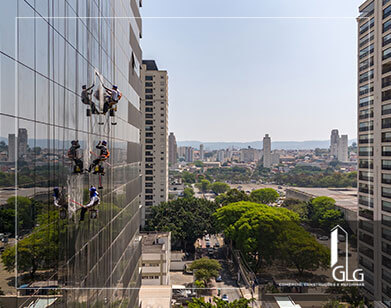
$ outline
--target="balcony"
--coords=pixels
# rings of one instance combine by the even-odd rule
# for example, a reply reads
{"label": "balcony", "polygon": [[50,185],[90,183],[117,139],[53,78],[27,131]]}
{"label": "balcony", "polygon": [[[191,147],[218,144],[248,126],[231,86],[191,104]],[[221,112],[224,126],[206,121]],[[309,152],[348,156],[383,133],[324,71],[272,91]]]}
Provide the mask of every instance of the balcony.
{"label": "balcony", "polygon": [[370,220],[373,220],[373,211],[369,210],[370,209],[365,209],[359,208],[359,216],[362,217],[366,218]]}
{"label": "balcony", "polygon": [[371,246],[373,246],[374,241],[372,236],[370,236],[361,232],[360,231],[359,240]]}
{"label": "balcony", "polygon": [[360,158],[359,164],[359,168],[372,169],[373,169],[373,162],[370,160],[363,160],[365,159],[361,160]]}

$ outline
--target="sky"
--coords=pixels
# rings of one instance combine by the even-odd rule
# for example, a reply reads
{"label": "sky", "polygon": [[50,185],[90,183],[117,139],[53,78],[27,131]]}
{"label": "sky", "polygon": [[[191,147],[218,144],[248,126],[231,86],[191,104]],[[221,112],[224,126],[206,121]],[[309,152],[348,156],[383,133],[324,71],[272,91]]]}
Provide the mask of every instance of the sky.
{"label": "sky", "polygon": [[141,41],[144,59],[154,59],[160,69],[169,71],[169,130],[175,133],[177,140],[197,140],[205,142],[222,141],[260,141],[267,132],[274,141],[324,140],[329,138],[332,129],[337,128],[341,134],[348,134],[350,138],[356,138],[357,80],[357,25],[358,7],[363,1],[349,0],[145,0],[141,12],[143,19],[143,37]]}

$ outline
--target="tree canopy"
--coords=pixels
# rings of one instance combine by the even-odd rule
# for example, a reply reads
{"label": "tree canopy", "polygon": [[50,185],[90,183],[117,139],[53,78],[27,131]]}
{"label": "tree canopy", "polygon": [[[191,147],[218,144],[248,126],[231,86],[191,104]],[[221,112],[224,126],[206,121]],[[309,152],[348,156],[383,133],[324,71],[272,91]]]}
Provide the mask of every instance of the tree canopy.
{"label": "tree canopy", "polygon": [[235,188],[229,190],[225,193],[223,193],[217,196],[215,199],[216,202],[222,205],[229,205],[227,204],[243,201],[248,201],[250,200],[248,195],[243,191],[242,191]]}
{"label": "tree canopy", "polygon": [[204,258],[198,259],[196,260],[191,263],[190,268],[193,272],[196,279],[196,280],[203,281],[207,286],[207,284],[211,279],[212,278],[216,278],[219,274],[220,269],[221,271],[221,266],[219,262],[218,261],[214,259],[210,259],[206,257],[202,257]]}
{"label": "tree canopy", "polygon": [[215,218],[213,214],[219,206],[214,202],[199,198],[190,197],[192,198],[181,198],[167,202],[163,202],[157,206],[152,207],[151,218],[147,221],[146,230],[171,231],[173,243],[184,249],[193,250],[195,241],[207,234],[215,234],[216,224]]}
{"label": "tree canopy", "polygon": [[219,194],[224,193],[230,189],[230,186],[228,184],[221,182],[215,182],[211,184],[210,188],[214,193]]}
{"label": "tree canopy", "polygon": [[251,201],[260,203],[265,204],[269,204],[275,202],[276,202],[279,197],[279,195],[276,190],[275,190],[271,188],[261,188],[263,189],[258,189],[251,192],[250,197]]}

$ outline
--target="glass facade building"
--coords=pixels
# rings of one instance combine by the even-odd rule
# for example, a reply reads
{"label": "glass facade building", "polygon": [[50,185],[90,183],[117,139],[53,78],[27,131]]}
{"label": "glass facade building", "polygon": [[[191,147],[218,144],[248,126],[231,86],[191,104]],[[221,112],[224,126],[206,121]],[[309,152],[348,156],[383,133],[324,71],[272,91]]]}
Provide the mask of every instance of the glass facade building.
{"label": "glass facade building", "polygon": [[[141,37],[140,0],[3,0],[0,14],[0,215],[4,215],[3,209],[15,209],[16,224],[0,226],[1,236],[9,240],[4,244],[0,277],[2,290],[9,298],[7,302],[0,300],[5,307],[24,307],[33,302],[43,301],[55,307],[139,307],[138,294],[141,283],[140,265],[141,241],[139,236],[141,179],[140,168],[141,155],[140,132],[142,121],[139,105],[142,88],[140,77],[142,53],[139,42]],[[86,115],[86,105],[82,104],[80,94],[83,85],[98,87],[102,83],[108,87],[115,83],[122,93],[115,118],[116,125],[112,125],[113,118],[108,115]],[[73,139],[80,142],[79,154],[85,168],[100,154],[95,147],[99,141],[106,139],[111,156],[104,164],[105,176],[86,172],[79,174],[73,174],[74,161],[67,155]],[[80,204],[89,203],[88,190],[91,186],[99,187],[101,202],[97,207],[98,215],[94,220],[88,214],[84,221],[80,221]],[[68,207],[65,220],[59,217],[60,210],[53,205],[53,187],[58,187],[65,197]]]}

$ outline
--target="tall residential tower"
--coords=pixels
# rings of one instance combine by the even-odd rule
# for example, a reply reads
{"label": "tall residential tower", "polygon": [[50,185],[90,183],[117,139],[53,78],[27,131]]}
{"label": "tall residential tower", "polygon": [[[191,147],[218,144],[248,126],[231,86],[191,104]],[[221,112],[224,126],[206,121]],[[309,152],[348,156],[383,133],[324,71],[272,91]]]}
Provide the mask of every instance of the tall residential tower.
{"label": "tall residential tower", "polygon": [[178,155],[177,150],[177,145],[176,138],[173,132],[170,132],[169,139],[169,162],[172,166],[176,164],[177,162]]}
{"label": "tall residential tower", "polygon": [[[358,25],[358,55],[358,106],[358,153],[359,157],[358,196],[359,209],[358,222],[358,247],[359,267],[364,270],[365,282],[364,288],[367,296],[372,296],[377,301],[381,301],[391,308],[391,116],[391,0],[367,0],[359,7],[360,15],[357,19]],[[382,303],[376,301],[376,306]]]}
{"label": "tall residential tower", "polygon": [[271,149],[271,139],[267,133],[263,139],[263,167],[267,168],[271,168],[272,164]]}
{"label": "tall residential tower", "polygon": [[143,116],[143,126],[141,130],[142,156],[143,189],[142,194],[142,202],[143,206],[142,215],[142,226],[149,215],[151,206],[157,205],[168,200],[168,161],[169,157],[168,138],[168,78],[167,71],[159,70],[154,60],[143,60],[141,73],[143,86],[143,96],[141,100],[141,109]]}

